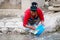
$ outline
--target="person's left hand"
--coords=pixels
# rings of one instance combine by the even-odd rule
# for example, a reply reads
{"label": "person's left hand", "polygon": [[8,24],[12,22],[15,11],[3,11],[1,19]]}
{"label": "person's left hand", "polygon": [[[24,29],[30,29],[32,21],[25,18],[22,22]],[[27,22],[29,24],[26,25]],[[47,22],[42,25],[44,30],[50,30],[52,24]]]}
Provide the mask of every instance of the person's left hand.
{"label": "person's left hand", "polygon": [[40,21],[39,24],[43,24],[44,26],[44,21]]}
{"label": "person's left hand", "polygon": [[42,22],[40,23],[44,25],[44,21],[40,21]]}

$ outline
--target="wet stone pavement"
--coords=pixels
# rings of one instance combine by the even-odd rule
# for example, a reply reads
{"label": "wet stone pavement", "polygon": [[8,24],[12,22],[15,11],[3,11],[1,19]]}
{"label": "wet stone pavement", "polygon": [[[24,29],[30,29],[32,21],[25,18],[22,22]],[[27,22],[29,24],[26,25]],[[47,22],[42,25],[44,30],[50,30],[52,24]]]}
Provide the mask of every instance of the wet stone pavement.
{"label": "wet stone pavement", "polygon": [[[5,18],[1,20],[0,21],[0,28],[1,26],[0,31],[0,40],[60,40],[60,32],[54,32],[50,33],[52,32],[48,33],[44,33],[38,37],[35,36],[35,35],[28,33],[24,34],[20,34],[19,30],[22,30],[18,28],[21,27],[19,26],[23,24],[20,23],[20,18],[13,18],[9,19]],[[4,27],[5,27],[5,28],[4,29]],[[15,30],[15,28],[16,28],[16,29]],[[19,32],[16,32],[17,31]]]}
{"label": "wet stone pavement", "polygon": [[60,32],[48,33],[44,33],[38,37],[34,35],[29,33],[27,34],[14,33],[10,33],[10,32],[6,34],[2,33],[0,33],[0,40],[60,40]]}

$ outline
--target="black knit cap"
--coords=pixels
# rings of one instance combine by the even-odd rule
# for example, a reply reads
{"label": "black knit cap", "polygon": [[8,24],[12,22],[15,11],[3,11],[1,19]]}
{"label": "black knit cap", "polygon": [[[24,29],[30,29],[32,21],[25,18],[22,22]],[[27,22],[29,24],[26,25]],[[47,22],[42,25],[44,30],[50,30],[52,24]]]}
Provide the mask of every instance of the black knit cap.
{"label": "black knit cap", "polygon": [[37,3],[36,2],[32,2],[32,6],[37,5]]}
{"label": "black knit cap", "polygon": [[34,12],[38,9],[37,8],[36,6],[32,6],[30,7],[31,11],[35,11]]}

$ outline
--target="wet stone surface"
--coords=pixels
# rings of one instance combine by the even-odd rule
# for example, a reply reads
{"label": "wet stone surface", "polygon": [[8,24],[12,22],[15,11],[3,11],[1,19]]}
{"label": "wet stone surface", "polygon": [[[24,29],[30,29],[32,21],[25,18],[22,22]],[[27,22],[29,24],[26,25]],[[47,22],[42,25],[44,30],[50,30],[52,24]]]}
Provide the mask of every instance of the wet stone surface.
{"label": "wet stone surface", "polygon": [[6,34],[0,33],[0,39],[3,40],[60,40],[60,32],[51,33],[47,33],[43,34],[38,37],[34,35],[29,33],[30,34],[26,34],[14,33],[16,34],[12,33],[10,33],[10,32]]}

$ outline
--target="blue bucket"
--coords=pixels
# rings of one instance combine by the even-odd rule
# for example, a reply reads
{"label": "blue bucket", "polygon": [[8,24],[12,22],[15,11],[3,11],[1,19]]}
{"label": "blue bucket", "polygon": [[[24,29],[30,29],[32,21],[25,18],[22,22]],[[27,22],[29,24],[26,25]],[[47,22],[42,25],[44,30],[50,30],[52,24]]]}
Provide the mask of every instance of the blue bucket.
{"label": "blue bucket", "polygon": [[39,24],[41,25],[38,25],[36,29],[34,30],[36,30],[35,35],[39,36],[40,35],[44,32],[45,28],[43,24]]}

